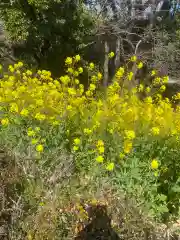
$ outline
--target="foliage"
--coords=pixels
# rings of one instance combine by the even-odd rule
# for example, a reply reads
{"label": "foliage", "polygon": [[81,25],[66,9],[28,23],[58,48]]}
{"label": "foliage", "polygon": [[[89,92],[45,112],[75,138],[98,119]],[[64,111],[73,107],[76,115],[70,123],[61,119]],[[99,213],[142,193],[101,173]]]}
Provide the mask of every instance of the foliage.
{"label": "foliage", "polygon": [[[65,239],[70,233],[71,237],[78,232],[70,228],[76,225],[77,216],[63,211],[62,206],[71,205],[84,199],[99,198],[102,192],[107,201],[108,190],[115,201],[124,195],[125,201],[131,199],[135,202],[136,210],[140,208],[145,213],[144,222],[156,221],[165,223],[178,217],[180,193],[180,172],[179,157],[180,135],[180,109],[177,105],[175,110],[171,103],[179,100],[180,94],[176,94],[172,99],[163,99],[162,94],[165,90],[168,76],[160,77],[156,75],[156,71],[152,70],[149,74],[153,79],[152,83],[149,87],[145,87],[141,84],[136,86],[132,85],[134,72],[130,71],[128,64],[135,64],[138,72],[144,65],[134,55],[125,66],[117,69],[113,83],[101,91],[102,74],[98,71],[92,62],[86,67],[89,73],[89,86],[86,90],[79,80],[81,75],[85,69],[81,64],[81,57],[77,55],[73,57],[67,57],[65,61],[66,68],[66,75],[53,79],[50,72],[45,70],[32,71],[25,68],[22,62],[9,66],[8,74],[2,72],[3,77],[0,83],[0,97],[1,117],[0,136],[1,144],[11,151],[15,158],[15,165],[20,169],[21,177],[20,185],[15,185],[15,193],[14,200],[19,205],[12,220],[11,239],[17,239],[24,234],[31,239],[55,239],[60,237]],[[142,93],[146,96],[143,99],[138,98]],[[122,229],[119,224],[117,231]],[[128,219],[132,219],[132,212]]]}
{"label": "foliage", "polygon": [[93,20],[89,15],[82,2],[77,1],[41,0],[18,0],[14,1],[1,1],[0,6],[0,13],[6,29],[13,44],[16,57],[35,67],[50,69],[55,74],[60,74],[62,60],[66,55],[73,54],[78,51],[78,47],[83,43],[85,43],[93,27]]}

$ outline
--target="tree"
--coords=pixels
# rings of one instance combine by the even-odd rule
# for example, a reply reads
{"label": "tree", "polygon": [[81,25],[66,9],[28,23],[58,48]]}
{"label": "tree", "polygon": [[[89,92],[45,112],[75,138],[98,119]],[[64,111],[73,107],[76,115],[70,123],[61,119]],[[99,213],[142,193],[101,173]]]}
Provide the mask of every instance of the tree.
{"label": "tree", "polygon": [[8,33],[13,45],[15,57],[16,56],[32,66],[49,69],[56,75],[60,73],[61,66],[64,62],[63,60],[66,56],[74,54],[79,50],[79,45],[87,40],[93,28],[93,21],[90,17],[86,9],[81,1],[75,0],[17,0],[11,1],[5,0],[1,0],[0,7],[0,16]]}

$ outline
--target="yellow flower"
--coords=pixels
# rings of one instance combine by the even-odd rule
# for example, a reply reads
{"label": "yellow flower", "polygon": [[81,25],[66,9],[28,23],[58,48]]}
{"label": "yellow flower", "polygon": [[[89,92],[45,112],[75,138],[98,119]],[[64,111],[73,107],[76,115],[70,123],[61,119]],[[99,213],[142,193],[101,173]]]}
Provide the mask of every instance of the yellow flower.
{"label": "yellow flower", "polygon": [[123,67],[120,67],[116,73],[116,75],[115,75],[117,79],[119,79],[123,76],[125,71]]}
{"label": "yellow flower", "polygon": [[27,108],[26,110],[25,108],[21,110],[20,114],[23,116],[28,116],[29,112]]}
{"label": "yellow flower", "polygon": [[150,97],[146,97],[145,100],[145,102],[149,104],[152,104],[153,100],[152,101],[152,97],[148,96]]}
{"label": "yellow flower", "polygon": [[151,168],[155,170],[156,169],[158,169],[159,164],[157,160],[155,159],[153,159],[151,163]]}
{"label": "yellow flower", "polygon": [[91,80],[92,82],[96,82],[97,80],[97,76],[93,75],[92,77],[91,75]]}
{"label": "yellow flower", "polygon": [[79,72],[78,71],[74,71],[73,74],[76,78],[77,77],[79,76]]}
{"label": "yellow flower", "polygon": [[42,144],[40,144],[36,146],[36,151],[39,152],[43,152],[44,148]]}
{"label": "yellow flower", "polygon": [[2,65],[0,63],[0,72],[2,69]]}
{"label": "yellow flower", "polygon": [[38,113],[35,115],[35,119],[40,120],[38,121],[45,120],[46,116],[44,114]]}
{"label": "yellow flower", "polygon": [[169,77],[168,76],[164,76],[162,80],[162,82],[165,83],[163,84],[168,83],[169,79]]}
{"label": "yellow flower", "polygon": [[9,119],[7,118],[5,118],[1,120],[1,124],[4,126],[7,126],[9,123]]}
{"label": "yellow flower", "polygon": [[90,69],[93,70],[95,66],[94,67],[94,63],[90,63],[89,66]]}
{"label": "yellow flower", "polygon": [[100,81],[102,79],[102,75],[99,71],[97,75],[97,76]]}
{"label": "yellow flower", "polygon": [[129,72],[128,76],[127,76],[129,81],[131,81],[133,77],[134,73],[133,72]]}
{"label": "yellow flower", "polygon": [[75,138],[74,141],[75,146],[76,145],[80,145],[81,141],[79,138]]}
{"label": "yellow flower", "polygon": [[67,108],[68,111],[72,110],[72,106],[70,105],[68,105]]}
{"label": "yellow flower", "polygon": [[28,70],[27,69],[26,73],[29,77],[30,76],[33,74],[32,71]]}
{"label": "yellow flower", "polygon": [[104,161],[104,157],[100,155],[97,157],[96,156],[96,161],[100,163],[102,163]]}
{"label": "yellow flower", "polygon": [[141,69],[143,67],[143,63],[141,62],[139,62],[137,66],[138,69]]}
{"label": "yellow flower", "polygon": [[73,69],[72,68],[68,68],[67,71],[69,73],[73,73]]}
{"label": "yellow flower", "polygon": [[160,131],[161,130],[157,127],[153,127],[151,130],[151,131],[154,136],[159,135]]}
{"label": "yellow flower", "polygon": [[96,88],[97,87],[93,84],[90,84],[89,89],[90,91],[94,91]]}
{"label": "yellow flower", "polygon": [[148,93],[152,90],[151,89],[150,87],[146,87],[145,91]]}
{"label": "yellow flower", "polygon": [[23,67],[23,62],[18,62],[18,64],[17,64],[19,68]]}
{"label": "yellow flower", "polygon": [[115,56],[114,52],[111,52],[108,54],[109,58],[113,58]]}
{"label": "yellow flower", "polygon": [[100,146],[98,149],[99,153],[102,153],[100,154],[104,153],[104,146]]}
{"label": "yellow flower", "polygon": [[111,171],[113,171],[114,167],[114,163],[112,162],[110,163],[108,163],[106,167],[106,170]]}
{"label": "yellow flower", "polygon": [[130,60],[132,62],[136,62],[137,61],[137,57],[135,55],[131,57]]}
{"label": "yellow flower", "polygon": [[125,141],[124,144],[124,153],[129,153],[131,151],[132,147],[132,142],[128,141]]}
{"label": "yellow flower", "polygon": [[102,140],[98,140],[97,144],[95,145],[98,147],[104,146],[104,142]]}
{"label": "yellow flower", "polygon": [[78,151],[79,150],[79,146],[73,146],[73,151]]}
{"label": "yellow flower", "polygon": [[154,70],[151,71],[151,76],[155,76],[156,75],[156,71]]}
{"label": "yellow flower", "polygon": [[80,55],[76,55],[75,58],[76,63],[77,62],[81,60],[81,59]]}
{"label": "yellow flower", "polygon": [[83,68],[81,67],[79,67],[78,70],[80,74],[83,73]]}
{"label": "yellow flower", "polygon": [[10,112],[18,112],[18,105],[16,103],[12,103],[10,107]]}
{"label": "yellow flower", "polygon": [[134,139],[135,137],[135,132],[132,130],[125,130],[125,137],[130,140]]}
{"label": "yellow flower", "polygon": [[164,85],[163,84],[160,88],[160,91],[164,92],[166,90],[166,86]]}
{"label": "yellow flower", "polygon": [[15,70],[13,66],[11,65],[9,65],[9,68],[8,68],[11,73],[13,73]]}
{"label": "yellow flower", "polygon": [[33,145],[37,144],[38,140],[39,139],[32,139],[31,142]]}
{"label": "yellow flower", "polygon": [[87,128],[84,129],[84,134],[89,135],[92,133],[92,130]]}
{"label": "yellow flower", "polygon": [[138,88],[139,93],[140,92],[143,92],[144,88],[144,87],[141,83]]}
{"label": "yellow flower", "polygon": [[65,61],[65,62],[67,65],[71,65],[72,63],[72,58],[71,57],[67,57]]}
{"label": "yellow flower", "polygon": [[79,80],[77,79],[75,79],[75,84],[79,85],[77,84],[79,84]]}
{"label": "yellow flower", "polygon": [[27,134],[30,138],[31,136],[35,136],[35,132],[33,130],[29,129],[27,133]]}
{"label": "yellow flower", "polygon": [[153,82],[154,87],[155,85],[159,85],[161,82],[161,78],[160,77],[156,77]]}

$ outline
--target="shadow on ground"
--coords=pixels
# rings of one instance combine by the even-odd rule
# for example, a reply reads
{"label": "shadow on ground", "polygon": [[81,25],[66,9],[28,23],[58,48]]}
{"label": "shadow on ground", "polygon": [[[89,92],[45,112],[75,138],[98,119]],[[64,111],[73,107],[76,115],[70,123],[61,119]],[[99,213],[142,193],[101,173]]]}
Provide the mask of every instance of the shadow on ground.
{"label": "shadow on ground", "polygon": [[113,229],[111,226],[111,220],[108,215],[106,206],[92,206],[87,209],[87,210],[89,217],[91,220],[89,224],[81,231],[79,232],[78,236],[75,237],[74,240],[120,240],[119,236],[117,234]]}

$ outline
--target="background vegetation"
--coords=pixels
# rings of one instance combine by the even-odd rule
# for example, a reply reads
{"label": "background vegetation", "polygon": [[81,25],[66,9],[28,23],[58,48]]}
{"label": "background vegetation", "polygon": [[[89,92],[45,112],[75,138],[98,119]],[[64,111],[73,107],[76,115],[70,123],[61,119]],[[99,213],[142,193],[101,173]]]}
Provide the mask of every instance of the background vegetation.
{"label": "background vegetation", "polygon": [[[175,238],[179,232],[180,196],[180,170],[179,159],[180,129],[180,109],[178,105],[180,97],[178,90],[179,23],[178,15],[171,21],[168,14],[160,15],[163,19],[160,23],[138,20],[131,15],[132,4],[121,1],[123,11],[118,11],[118,4],[110,1],[104,2],[93,2],[46,0],[16,0],[14,1],[0,1],[0,13],[3,25],[1,32],[1,54],[2,64],[0,68],[1,79],[0,84],[0,139],[1,143],[0,160],[1,173],[0,178],[0,235],[5,239],[19,240],[26,239],[95,239],[101,236],[102,239],[129,239],[166,239]],[[168,90],[173,83],[174,93]]]}

